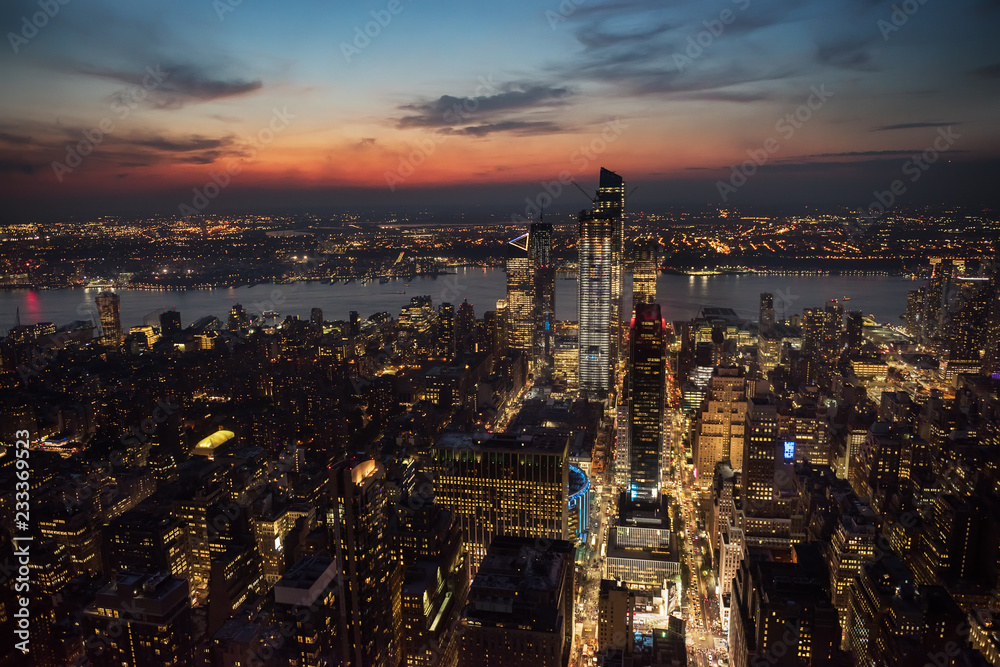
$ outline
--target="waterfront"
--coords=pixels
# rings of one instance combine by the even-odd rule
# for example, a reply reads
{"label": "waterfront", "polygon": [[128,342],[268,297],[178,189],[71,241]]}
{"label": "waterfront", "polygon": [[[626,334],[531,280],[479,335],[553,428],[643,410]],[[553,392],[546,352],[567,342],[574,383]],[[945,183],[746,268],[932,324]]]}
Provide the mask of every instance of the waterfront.
{"label": "waterfront", "polygon": [[[347,320],[350,310],[358,310],[363,317],[385,310],[395,317],[412,296],[430,295],[434,303],[451,302],[457,306],[464,298],[474,305],[477,316],[495,307],[496,300],[506,295],[505,273],[500,269],[460,268],[455,274],[431,278],[416,278],[408,284],[401,279],[383,283],[332,285],[315,282],[205,290],[167,291],[117,290],[121,297],[121,317],[124,328],[157,322],[159,313],[172,308],[179,310],[185,326],[206,315],[214,315],[224,322],[232,305],[239,302],[250,312],[257,314],[269,310],[308,319],[312,307],[322,308],[325,320]],[[850,297],[844,308],[874,315],[878,321],[899,324],[906,305],[906,292],[923,284],[920,280],[889,276],[785,276],[742,274],[710,276],[659,275],[657,282],[658,300],[668,321],[693,319],[703,305],[732,308],[742,317],[756,320],[759,292],[772,292],[775,296],[775,308],[778,319],[801,312],[802,308],[823,305],[828,299]],[[60,326],[78,319],[97,319],[94,298],[100,290],[78,288],[57,290],[0,290],[0,333],[14,326],[18,308],[23,325],[48,320]],[[556,317],[566,320],[576,318],[577,280],[560,275],[556,282]],[[630,281],[626,281],[626,304],[630,303]]]}

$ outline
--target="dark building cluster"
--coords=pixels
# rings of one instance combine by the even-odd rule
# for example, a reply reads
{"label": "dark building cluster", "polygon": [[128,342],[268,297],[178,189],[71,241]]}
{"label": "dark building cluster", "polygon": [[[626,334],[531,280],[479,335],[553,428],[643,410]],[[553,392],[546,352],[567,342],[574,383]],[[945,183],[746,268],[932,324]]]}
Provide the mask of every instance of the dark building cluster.
{"label": "dark building cluster", "polygon": [[[1000,663],[1000,328],[1000,276],[984,256],[932,258],[928,284],[910,293],[902,326],[878,324],[838,298],[793,310],[787,293],[761,293],[756,321],[708,304],[690,321],[671,321],[655,290],[663,256],[655,237],[626,230],[624,179],[603,168],[592,208],[580,214],[574,236],[579,291],[576,321],[555,320],[555,229],[539,219],[503,246],[507,294],[488,310],[414,295],[397,313],[352,314],[346,321],[253,313],[235,303],[225,322],[210,316],[186,325],[174,310],[143,326],[123,327],[119,293],[94,293],[95,321],[17,324],[0,343],[0,533],[2,665],[15,665],[17,537],[30,535],[31,662],[37,665],[245,667],[602,665],[607,667],[921,665],[960,667]],[[18,440],[30,439],[30,523],[17,520]],[[632,272],[631,304],[623,287]]]}

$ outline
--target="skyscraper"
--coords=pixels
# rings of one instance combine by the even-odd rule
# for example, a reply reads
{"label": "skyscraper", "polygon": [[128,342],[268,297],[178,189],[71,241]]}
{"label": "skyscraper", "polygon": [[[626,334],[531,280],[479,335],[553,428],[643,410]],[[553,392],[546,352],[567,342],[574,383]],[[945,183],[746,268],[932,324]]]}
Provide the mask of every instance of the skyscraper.
{"label": "skyscraper", "polygon": [[734,469],[742,469],[746,410],[746,379],[738,366],[715,368],[709,383],[708,392],[701,405],[694,437],[694,459],[700,488],[707,489],[712,482],[712,473],[718,463],[728,460]]}
{"label": "skyscraper", "polygon": [[578,306],[579,336],[579,369],[581,390],[597,398],[605,398],[613,388],[614,371],[618,364],[621,336],[623,219],[625,192],[624,182],[618,174],[601,168],[599,187],[592,211],[580,213],[578,248],[579,257]]}
{"label": "skyscraper", "polygon": [[990,376],[1000,374],[1000,261],[995,258],[986,273],[988,280],[985,295],[986,304],[987,326],[983,334],[985,342],[985,346],[981,371],[983,375]]}
{"label": "skyscraper", "polygon": [[140,574],[128,572],[119,574],[98,592],[93,603],[84,610],[82,622],[96,640],[87,642],[92,664],[134,667],[149,665],[179,665],[192,664],[194,655],[193,635],[194,631],[188,582],[165,573]]}
{"label": "skyscraper", "polygon": [[231,309],[227,324],[227,328],[231,331],[237,332],[249,328],[250,324],[250,319],[245,309],[241,304],[237,303]]}
{"label": "skyscraper", "polygon": [[507,304],[510,327],[510,349],[523,351],[529,358],[533,358],[535,343],[536,324],[535,309],[535,289],[533,263],[529,247],[529,234],[527,233],[508,241],[506,265],[507,283]]}
{"label": "skyscraper", "polygon": [[541,435],[494,434],[484,436],[445,432],[430,451],[436,501],[455,514],[474,567],[478,565],[493,538],[500,535],[566,540],[570,532],[568,495],[570,487],[568,439]]}
{"label": "skyscraper", "polygon": [[762,335],[770,335],[774,333],[775,323],[775,313],[773,305],[773,294],[769,293],[760,293],[759,318],[759,333]]}
{"label": "skyscraper", "polygon": [[863,343],[863,316],[862,312],[852,311],[847,314],[847,343],[848,351],[852,358],[860,357]]}
{"label": "skyscraper", "polygon": [[394,667],[399,664],[402,638],[401,603],[402,572],[399,562],[392,557],[387,528],[389,493],[385,485],[385,469],[379,462],[370,460],[361,462],[343,461],[335,465],[331,471],[332,507],[328,524],[332,527],[332,544],[336,561],[341,567],[337,594],[341,607],[340,624],[338,634],[341,641],[340,654],[351,665],[378,667]]}
{"label": "skyscraper", "polygon": [[658,496],[660,484],[660,455],[665,384],[665,325],[658,304],[638,304],[632,319],[631,334],[629,414],[630,434],[630,494],[633,499],[654,499]]}
{"label": "skyscraper", "polygon": [[551,370],[552,361],[555,321],[555,265],[552,255],[553,228],[551,224],[540,222],[531,224],[529,234],[529,252],[533,265],[535,285],[534,296],[534,307],[536,318],[536,342],[539,347],[539,356]]}
{"label": "skyscraper", "polygon": [[442,303],[439,307],[438,311],[437,326],[437,354],[447,360],[452,360],[456,352],[456,331],[455,310],[453,304],[449,303]]}
{"label": "skyscraper", "polygon": [[459,350],[466,351],[473,351],[472,339],[476,326],[476,319],[473,305],[469,304],[467,300],[463,300],[457,310],[455,328],[456,346]]}
{"label": "skyscraper", "polygon": [[931,257],[930,262],[932,270],[924,297],[924,312],[921,344],[930,345],[945,333],[946,318],[948,311],[949,296],[952,290],[955,278],[965,274],[965,260]]}
{"label": "skyscraper", "polygon": [[658,270],[658,252],[659,244],[654,238],[638,239],[634,247],[633,270],[633,313],[639,304],[650,304],[656,302],[656,281]]}
{"label": "skyscraper", "polygon": [[120,297],[116,293],[109,291],[103,291],[95,298],[103,336],[108,343],[116,344],[122,340],[122,332],[120,316]]}
{"label": "skyscraper", "polygon": [[776,450],[777,440],[777,408],[771,395],[749,397],[746,415],[742,480],[744,485],[743,496],[758,507],[765,507],[774,498],[775,492]]}
{"label": "skyscraper", "polygon": [[989,328],[989,313],[991,306],[989,299],[989,284],[986,278],[959,278],[955,280],[956,295],[942,331],[948,360],[946,380],[952,381],[957,374],[964,373],[977,374],[982,367],[981,352],[988,344],[984,335]]}

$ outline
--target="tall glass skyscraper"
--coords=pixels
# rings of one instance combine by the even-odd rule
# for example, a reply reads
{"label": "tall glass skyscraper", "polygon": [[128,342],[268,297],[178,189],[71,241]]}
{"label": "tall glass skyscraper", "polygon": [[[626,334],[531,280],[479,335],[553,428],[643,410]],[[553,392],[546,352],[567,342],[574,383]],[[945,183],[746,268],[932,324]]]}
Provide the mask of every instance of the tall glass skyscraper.
{"label": "tall glass skyscraper", "polygon": [[621,343],[623,274],[622,257],[624,234],[623,218],[625,191],[624,181],[617,173],[601,168],[599,187],[592,211],[581,213],[579,219],[579,287],[578,310],[579,332],[579,375],[581,392],[595,398],[605,398],[613,388],[614,371],[618,363]]}
{"label": "tall glass skyscraper", "polygon": [[536,325],[535,277],[534,264],[529,248],[529,233],[508,241],[506,265],[507,285],[507,303],[510,328],[510,336],[509,345],[512,350],[521,350],[528,358],[529,362],[534,358]]}
{"label": "tall glass skyscraper", "polygon": [[539,222],[531,224],[529,234],[529,252],[533,264],[535,287],[536,342],[539,347],[538,351],[546,366],[551,369],[553,353],[553,344],[555,321],[555,265],[552,254],[553,227],[548,223]]}
{"label": "tall glass skyscraper", "polygon": [[629,489],[632,500],[652,500],[657,498],[660,486],[660,470],[662,430],[665,384],[665,324],[658,304],[637,304],[631,325],[630,346],[630,386],[629,401],[630,449],[630,470]]}

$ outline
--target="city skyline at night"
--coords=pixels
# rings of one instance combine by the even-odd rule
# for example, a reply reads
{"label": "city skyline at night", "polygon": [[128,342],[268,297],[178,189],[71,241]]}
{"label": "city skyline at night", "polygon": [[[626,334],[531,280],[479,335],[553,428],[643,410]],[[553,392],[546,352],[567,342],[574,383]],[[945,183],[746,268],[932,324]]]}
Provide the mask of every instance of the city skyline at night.
{"label": "city skyline at night", "polygon": [[8,49],[0,53],[0,448],[0,667],[984,667],[1000,664],[1000,230],[995,183],[1000,177],[1000,5],[994,0],[554,0],[519,0],[497,5],[402,1],[262,3],[227,0],[11,0],[0,9]]}

